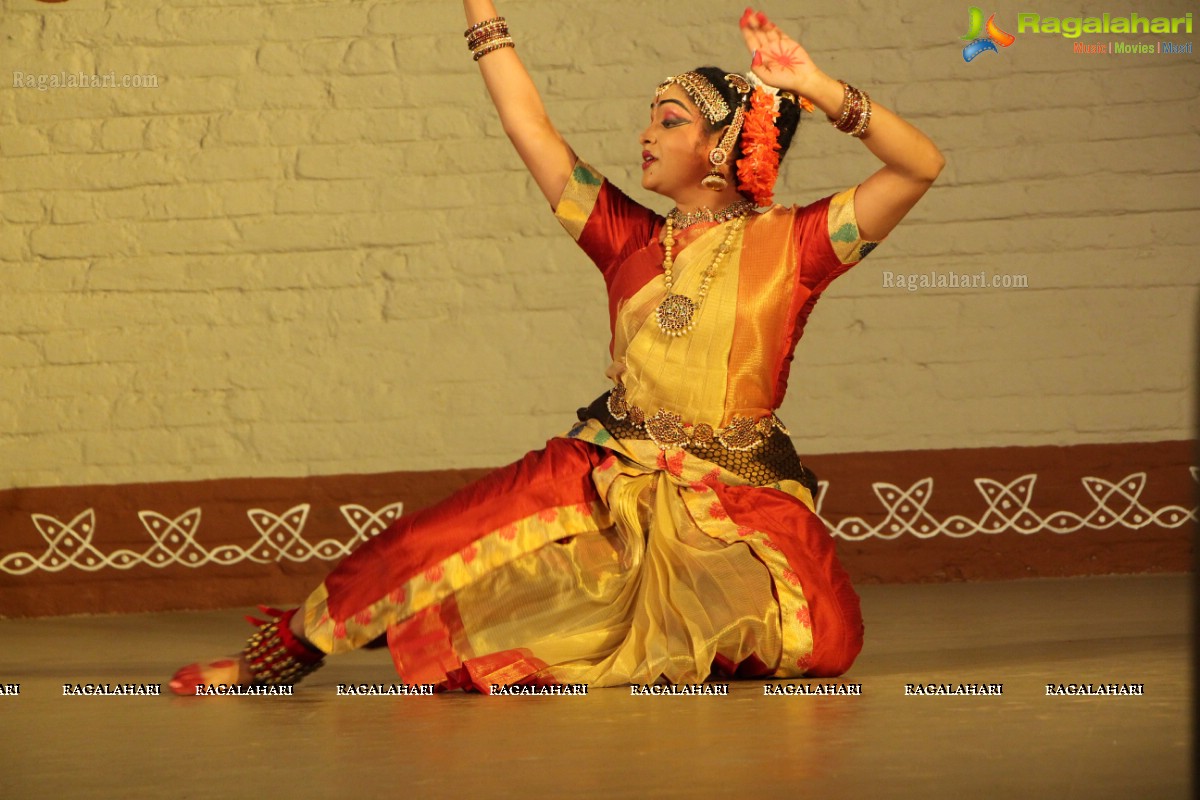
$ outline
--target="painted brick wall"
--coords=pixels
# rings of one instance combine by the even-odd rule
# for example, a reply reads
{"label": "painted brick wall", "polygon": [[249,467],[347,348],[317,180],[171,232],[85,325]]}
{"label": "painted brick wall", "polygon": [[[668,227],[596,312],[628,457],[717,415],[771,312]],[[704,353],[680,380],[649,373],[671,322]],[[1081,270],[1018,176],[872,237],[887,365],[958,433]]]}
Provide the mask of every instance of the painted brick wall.
{"label": "painted brick wall", "polygon": [[[2,0],[0,22],[0,488],[473,467],[504,464],[571,424],[574,410],[605,390],[607,329],[602,281],[554,221],[500,130],[461,37],[461,5],[423,0],[276,2],[269,0]],[[895,0],[859,6],[778,2],[768,8],[803,41],[826,71],[860,86],[931,134],[949,159],[941,181],[883,246],[831,289],[811,319],[782,412],[804,453],[1188,439],[1196,349],[1200,71],[1194,55],[1081,55],[1061,36],[1024,34],[1008,49],[964,63],[965,5]],[[668,207],[637,189],[638,134],[657,81],[700,63],[745,64],[733,2],[510,2],[502,5],[552,116],[577,151],[644,203]],[[810,118],[787,160],[778,198],[803,203],[855,184],[877,166],[861,144]],[[1027,276],[1029,289],[905,289],[885,287],[885,276],[932,271]],[[13,86],[17,76],[62,73],[156,76],[157,88],[46,89]],[[1044,3],[1043,14],[1127,13],[1124,6]],[[1138,11],[1180,17],[1194,6],[1173,0]],[[1002,10],[998,23],[1015,33],[1014,13]]]}

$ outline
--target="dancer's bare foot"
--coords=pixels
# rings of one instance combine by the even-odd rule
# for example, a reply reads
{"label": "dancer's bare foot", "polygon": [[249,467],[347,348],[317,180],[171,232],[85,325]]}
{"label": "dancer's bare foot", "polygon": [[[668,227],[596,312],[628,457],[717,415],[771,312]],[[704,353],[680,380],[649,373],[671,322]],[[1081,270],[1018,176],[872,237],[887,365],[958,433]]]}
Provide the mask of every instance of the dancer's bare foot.
{"label": "dancer's bare foot", "polygon": [[[254,635],[243,653],[207,662],[199,662],[187,665],[179,669],[167,685],[174,694],[185,696],[196,696],[197,687],[217,684],[248,686],[260,679],[266,682],[295,682],[318,666],[323,655],[303,638],[303,617],[294,611],[286,612],[260,605],[260,610],[274,618],[269,621],[246,617],[264,636]],[[281,674],[281,670],[294,666],[294,672]],[[286,625],[276,630],[276,624],[285,621]]]}
{"label": "dancer's bare foot", "polygon": [[184,666],[177,671],[168,685],[173,693],[184,696],[196,696],[198,686],[206,686],[215,684],[248,686],[253,683],[253,677],[243,656],[238,655],[203,663],[198,662]]}

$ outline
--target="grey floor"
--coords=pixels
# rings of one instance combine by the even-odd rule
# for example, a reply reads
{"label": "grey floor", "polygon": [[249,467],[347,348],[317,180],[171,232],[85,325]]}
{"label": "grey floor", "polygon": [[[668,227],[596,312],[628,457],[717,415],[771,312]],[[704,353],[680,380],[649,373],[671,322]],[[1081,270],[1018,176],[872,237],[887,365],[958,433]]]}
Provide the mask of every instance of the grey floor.
{"label": "grey floor", "polygon": [[[631,697],[627,689],[594,690],[587,697],[501,698],[457,694],[405,698],[336,696],[337,683],[395,681],[386,651],[363,652],[337,659],[286,698],[63,697],[62,683],[162,682],[182,663],[231,651],[248,630],[235,611],[0,621],[0,683],[21,683],[20,696],[0,696],[0,798],[375,798],[508,797],[537,798],[1137,798],[1190,798],[1191,724],[1190,576],[1158,576],[862,587],[868,644],[844,682],[862,683],[863,697],[764,697],[761,682],[734,683],[729,697]],[[905,697],[904,684],[911,683],[1004,683],[1001,697]],[[1046,683],[1142,683],[1143,697],[1046,697]]]}

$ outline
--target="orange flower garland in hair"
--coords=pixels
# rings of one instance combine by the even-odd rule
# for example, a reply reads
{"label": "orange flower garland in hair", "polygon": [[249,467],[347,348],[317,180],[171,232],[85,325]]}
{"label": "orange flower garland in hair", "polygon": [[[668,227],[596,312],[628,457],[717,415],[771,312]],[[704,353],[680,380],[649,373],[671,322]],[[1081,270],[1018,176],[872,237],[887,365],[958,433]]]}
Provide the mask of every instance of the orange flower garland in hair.
{"label": "orange flower garland in hair", "polygon": [[773,188],[777,178],[780,163],[778,139],[778,130],[775,124],[779,112],[775,111],[775,96],[758,85],[751,96],[750,109],[746,114],[741,139],[742,158],[738,162],[738,188],[742,192],[749,195],[757,207],[771,206],[773,199]]}

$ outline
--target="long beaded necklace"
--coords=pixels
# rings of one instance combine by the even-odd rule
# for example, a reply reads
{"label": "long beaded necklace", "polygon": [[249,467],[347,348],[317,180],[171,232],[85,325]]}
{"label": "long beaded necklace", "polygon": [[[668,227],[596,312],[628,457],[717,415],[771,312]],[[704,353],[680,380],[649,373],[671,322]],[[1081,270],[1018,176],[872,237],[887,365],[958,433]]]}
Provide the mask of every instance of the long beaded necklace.
{"label": "long beaded necklace", "polygon": [[733,239],[745,224],[745,211],[733,218],[722,244],[718,247],[709,266],[704,273],[696,300],[673,292],[673,271],[674,221],[671,215],[667,217],[663,244],[664,248],[664,260],[663,265],[666,296],[655,310],[656,323],[665,335],[676,337],[687,335],[694,327],[696,317],[705,301],[711,283],[719,266],[730,250]]}

